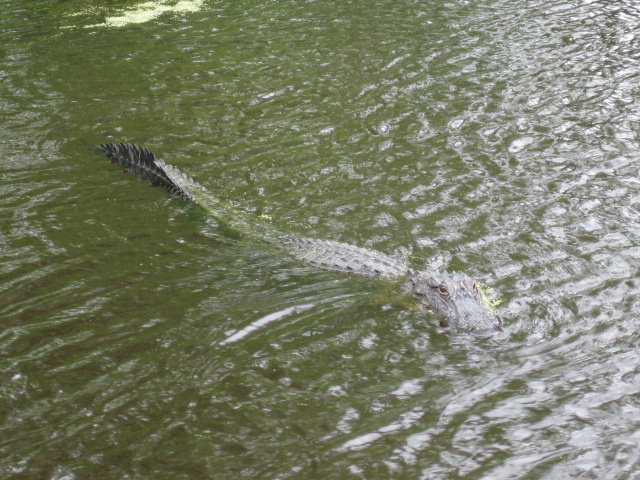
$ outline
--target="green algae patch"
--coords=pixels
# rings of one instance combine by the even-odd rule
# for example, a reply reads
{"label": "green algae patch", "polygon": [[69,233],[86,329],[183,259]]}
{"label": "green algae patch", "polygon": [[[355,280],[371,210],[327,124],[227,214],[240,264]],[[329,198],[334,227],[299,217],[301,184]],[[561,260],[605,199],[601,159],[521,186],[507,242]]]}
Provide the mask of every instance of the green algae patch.
{"label": "green algae patch", "polygon": [[497,307],[503,303],[503,301],[497,297],[494,290],[489,287],[485,287],[477,285],[478,289],[480,293],[482,303],[490,314],[494,316],[498,315]]}
{"label": "green algae patch", "polygon": [[[148,1],[140,3],[132,7],[119,12],[117,15],[106,16],[104,21],[83,26],[87,28],[105,27],[118,28],[148,22],[164,14],[172,13],[178,15],[186,13],[199,11],[203,8],[204,0],[176,0],[172,1]],[[71,15],[78,16],[88,13],[84,11],[77,13]],[[92,9],[91,14],[96,12]]]}
{"label": "green algae patch", "polygon": [[178,14],[197,11],[201,9],[203,4],[203,0],[181,0],[177,2],[160,2],[150,1],[139,4],[135,9],[125,11],[123,15],[107,17],[102,25],[108,27],[120,27],[147,22],[165,13],[170,12]]}

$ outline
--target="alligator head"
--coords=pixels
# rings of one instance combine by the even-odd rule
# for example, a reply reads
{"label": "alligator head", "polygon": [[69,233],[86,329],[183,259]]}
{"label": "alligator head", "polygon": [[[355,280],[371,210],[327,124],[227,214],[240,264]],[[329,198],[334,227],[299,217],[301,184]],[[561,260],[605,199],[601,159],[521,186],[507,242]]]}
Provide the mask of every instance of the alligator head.
{"label": "alligator head", "polygon": [[448,274],[447,272],[429,271],[418,271],[410,270],[408,274],[408,280],[405,286],[412,296],[443,319],[446,324],[458,329],[466,331],[478,337],[489,337],[501,331],[502,322],[497,318],[487,300],[483,296],[473,279],[463,273]]}

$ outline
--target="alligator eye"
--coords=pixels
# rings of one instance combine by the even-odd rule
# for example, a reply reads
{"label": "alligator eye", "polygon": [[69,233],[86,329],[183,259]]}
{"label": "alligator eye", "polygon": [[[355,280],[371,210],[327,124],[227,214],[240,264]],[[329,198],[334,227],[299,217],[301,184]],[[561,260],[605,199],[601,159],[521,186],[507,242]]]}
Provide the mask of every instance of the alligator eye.
{"label": "alligator eye", "polygon": [[438,286],[438,292],[443,296],[449,296],[449,292],[446,286],[442,284]]}

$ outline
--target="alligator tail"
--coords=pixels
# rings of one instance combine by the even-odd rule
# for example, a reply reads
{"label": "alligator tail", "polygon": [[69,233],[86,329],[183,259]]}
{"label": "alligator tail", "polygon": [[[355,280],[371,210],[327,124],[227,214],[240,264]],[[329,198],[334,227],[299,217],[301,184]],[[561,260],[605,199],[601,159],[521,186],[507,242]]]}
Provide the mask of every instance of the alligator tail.
{"label": "alligator tail", "polygon": [[171,193],[182,197],[192,202],[213,215],[216,219],[242,234],[242,235],[261,239],[271,243],[280,235],[265,226],[261,226],[255,219],[249,220],[246,214],[218,198],[208,191],[205,187],[157,157],[148,149],[132,144],[121,143],[117,144],[100,144],[97,148],[107,156],[114,163],[124,168],[125,171],[150,184],[164,189]]}
{"label": "alligator tail", "polygon": [[378,276],[393,278],[405,275],[408,269],[404,263],[394,258],[373,250],[336,242],[298,237],[283,234],[259,219],[250,217],[247,214],[215,196],[199,183],[157,157],[148,149],[131,144],[104,144],[97,146],[110,160],[138,178],[191,201],[214,216],[217,220],[237,231],[243,236],[260,240],[280,248],[301,261],[321,268],[370,276]]}
{"label": "alligator tail", "polygon": [[168,172],[166,164],[155,156],[150,150],[133,144],[120,143],[116,144],[108,143],[110,144],[102,144],[96,147],[109,158],[111,162],[120,166],[127,172],[132,174],[141,180],[148,181],[151,185],[162,188],[173,194],[181,196],[189,200],[195,201],[185,189],[183,185],[178,181]]}

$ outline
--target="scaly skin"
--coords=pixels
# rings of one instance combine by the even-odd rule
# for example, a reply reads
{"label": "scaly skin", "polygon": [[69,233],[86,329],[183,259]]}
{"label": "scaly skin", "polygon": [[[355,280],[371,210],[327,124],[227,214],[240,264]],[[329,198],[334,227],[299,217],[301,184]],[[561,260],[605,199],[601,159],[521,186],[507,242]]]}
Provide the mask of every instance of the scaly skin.
{"label": "scaly skin", "polygon": [[282,236],[282,243],[288,253],[299,260],[317,267],[341,272],[358,274],[368,276],[376,276],[393,279],[407,274],[408,268],[402,263],[394,258],[374,250],[333,241],[287,236]]}
{"label": "scaly skin", "polygon": [[206,188],[158,158],[147,149],[130,144],[115,144],[103,144],[98,147],[112,161],[139,178],[193,202],[221,221],[245,236],[263,241],[273,245],[301,261],[320,268],[349,273],[393,279],[405,277],[403,289],[443,319],[446,324],[479,337],[489,337],[502,330],[501,321],[497,318],[472,279],[464,273],[449,274],[445,271],[429,270],[417,271],[409,268],[399,260],[374,250],[332,241],[298,237],[282,234],[270,226],[248,216],[210,193]]}

